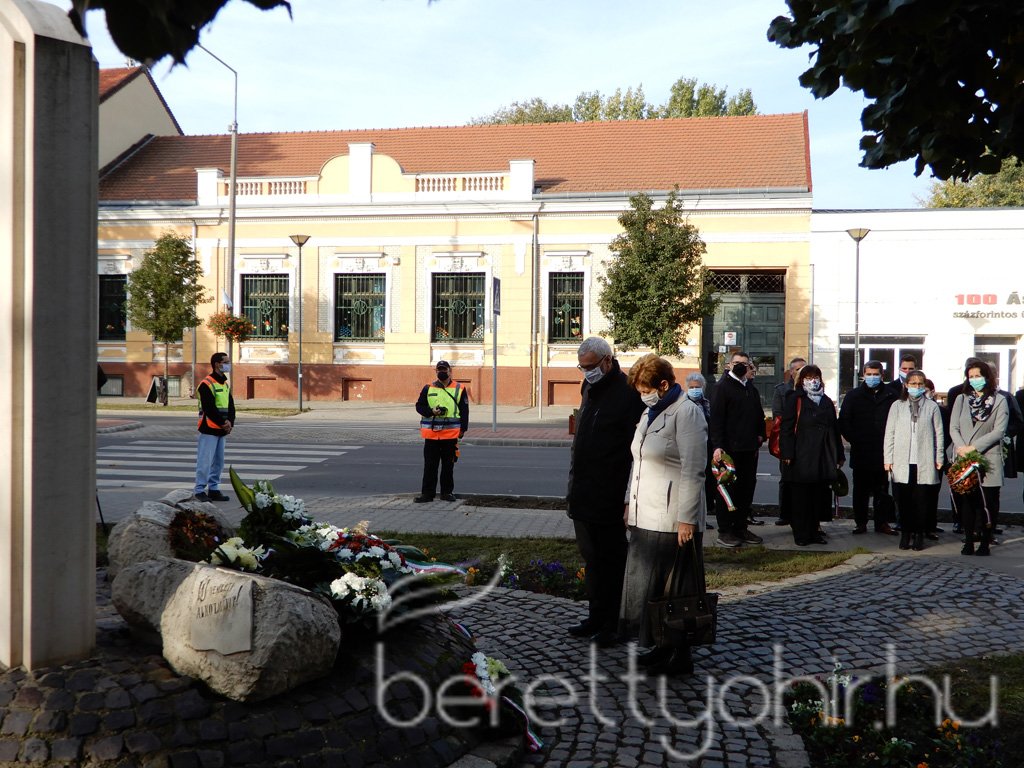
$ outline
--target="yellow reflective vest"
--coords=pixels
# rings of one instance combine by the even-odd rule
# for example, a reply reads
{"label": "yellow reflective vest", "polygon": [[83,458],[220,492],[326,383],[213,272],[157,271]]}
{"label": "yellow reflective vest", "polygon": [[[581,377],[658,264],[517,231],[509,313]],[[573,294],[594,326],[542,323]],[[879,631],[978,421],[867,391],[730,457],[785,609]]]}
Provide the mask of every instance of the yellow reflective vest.
{"label": "yellow reflective vest", "polygon": [[440,406],[445,409],[444,415],[427,417],[422,417],[420,425],[421,435],[424,439],[443,440],[459,438],[461,426],[461,416],[459,405],[462,393],[460,384],[456,383],[446,388],[437,387],[430,384],[427,389],[427,402],[431,412],[435,407]]}

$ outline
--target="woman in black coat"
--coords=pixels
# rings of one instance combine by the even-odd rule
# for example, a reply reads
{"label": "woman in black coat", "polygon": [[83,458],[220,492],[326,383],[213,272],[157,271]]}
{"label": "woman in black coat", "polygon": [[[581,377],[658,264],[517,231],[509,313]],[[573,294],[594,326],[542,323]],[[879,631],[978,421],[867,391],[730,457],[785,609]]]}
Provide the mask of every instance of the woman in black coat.
{"label": "woman in black coat", "polygon": [[845,454],[840,435],[834,402],[824,393],[821,369],[814,365],[806,365],[798,372],[793,392],[788,395],[784,404],[780,429],[780,452],[783,465],[782,474],[784,480],[792,484],[792,515],[791,524],[795,543],[800,546],[816,543],[825,543],[824,536],[818,532],[818,522],[827,510],[831,486],[838,476],[837,470],[845,463]]}

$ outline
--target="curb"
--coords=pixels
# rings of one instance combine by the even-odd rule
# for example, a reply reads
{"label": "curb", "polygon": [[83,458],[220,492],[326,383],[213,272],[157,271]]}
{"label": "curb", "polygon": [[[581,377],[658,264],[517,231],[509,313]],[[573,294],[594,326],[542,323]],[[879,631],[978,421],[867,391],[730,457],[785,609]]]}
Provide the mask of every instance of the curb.
{"label": "curb", "polygon": [[572,440],[554,439],[508,438],[494,437],[496,438],[478,437],[462,438],[459,442],[469,445],[496,446],[553,447],[567,448],[572,446]]}
{"label": "curb", "polygon": [[97,426],[96,431],[97,434],[102,434],[119,432],[139,429],[144,426],[141,422],[133,421],[105,426]]}

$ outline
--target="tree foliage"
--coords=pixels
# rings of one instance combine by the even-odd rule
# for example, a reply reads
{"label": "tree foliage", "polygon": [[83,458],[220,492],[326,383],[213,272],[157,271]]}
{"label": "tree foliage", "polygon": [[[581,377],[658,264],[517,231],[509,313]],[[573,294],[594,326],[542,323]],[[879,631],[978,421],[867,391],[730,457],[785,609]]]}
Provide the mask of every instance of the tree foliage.
{"label": "tree foliage", "polygon": [[[168,344],[180,340],[185,330],[199,324],[197,305],[211,300],[199,282],[203,274],[202,269],[195,257],[188,239],[168,231],[156,241],[153,249],[144,254],[141,264],[129,274],[126,310],[132,325],[151,334],[156,341]],[[165,374],[167,361],[165,346]]]}
{"label": "tree foliage", "polygon": [[742,90],[729,98],[726,89],[707,84],[699,84],[693,78],[680,78],[672,85],[669,100],[663,105],[653,105],[646,100],[642,84],[623,90],[619,88],[607,96],[596,90],[580,92],[572,105],[549,103],[538,97],[500,108],[489,115],[472,120],[470,124],[510,124],[631,120],[666,118],[758,114],[750,89]]}
{"label": "tree foliage", "polygon": [[1006,207],[1024,207],[1024,165],[1015,157],[1004,160],[1000,169],[996,174],[979,175],[966,182],[953,179],[933,183],[925,206],[931,208]]}
{"label": "tree foliage", "polygon": [[714,311],[717,301],[713,296],[703,258],[706,249],[697,229],[684,220],[681,204],[674,190],[661,207],[656,207],[650,196],[641,193],[630,198],[630,208],[618,218],[624,232],[615,238],[609,246],[615,255],[608,268],[606,276],[598,277],[603,289],[598,299],[598,306],[611,323],[609,334],[623,350],[646,345],[661,354],[677,355],[690,327]]}
{"label": "tree foliage", "polygon": [[[148,63],[170,55],[179,63],[183,63],[188,52],[197,45],[202,28],[211,22],[228,0],[72,0],[72,7],[68,14],[78,33],[87,37],[85,20],[86,12],[94,10],[104,10],[108,29],[112,39],[120,51],[135,60]],[[284,6],[291,16],[291,8],[288,0],[245,0],[262,11]]]}
{"label": "tree foliage", "polygon": [[827,98],[842,85],[864,94],[870,101],[862,113],[861,166],[880,169],[913,157],[917,176],[928,166],[939,179],[968,179],[979,173],[997,173],[1004,158],[1024,155],[1024,18],[1024,3],[1001,0],[787,0],[791,16],[778,16],[768,28],[768,39],[787,49],[812,44],[811,65],[800,77],[800,83],[818,98]]}

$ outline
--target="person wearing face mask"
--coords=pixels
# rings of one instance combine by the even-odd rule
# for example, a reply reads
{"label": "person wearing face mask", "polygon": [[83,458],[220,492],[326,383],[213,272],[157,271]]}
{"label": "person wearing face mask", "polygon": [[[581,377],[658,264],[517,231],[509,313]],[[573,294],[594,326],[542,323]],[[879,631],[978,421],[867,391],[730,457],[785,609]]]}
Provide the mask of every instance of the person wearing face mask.
{"label": "person wearing face mask", "polygon": [[[637,639],[640,646],[655,645],[648,615],[648,602],[664,595],[678,554],[683,571],[682,596],[705,592],[702,538],[706,519],[705,475],[707,464],[707,420],[693,385],[684,396],[669,362],[650,353],[640,358],[631,368],[628,379],[647,407],[636,428],[631,446],[632,468],[625,514],[630,535],[621,606],[620,632],[623,636]],[[691,674],[694,668],[689,645],[678,644],[654,648],[637,659],[651,674]]]}
{"label": "person wearing face mask", "polygon": [[783,477],[791,485],[791,525],[795,544],[799,546],[827,543],[818,528],[819,521],[831,519],[831,486],[838,476],[838,470],[845,462],[845,455],[833,401],[824,393],[821,369],[814,365],[805,365],[800,370],[794,385],[794,392],[785,400],[780,428],[780,457],[783,464]]}
{"label": "person wearing face mask", "polygon": [[[953,405],[950,420],[950,434],[953,450],[950,460],[976,450],[987,458],[990,465],[980,484],[966,494],[955,496],[955,503],[966,540],[961,554],[988,556],[995,521],[992,514],[999,509],[999,495],[1003,480],[1002,439],[1005,433],[1009,417],[1007,402],[997,391],[995,377],[989,365],[980,360],[967,368],[965,386]],[[981,542],[976,552],[974,546],[976,541]]]}
{"label": "person wearing face mask", "polygon": [[867,533],[869,501],[873,503],[875,533],[898,535],[889,524],[895,506],[889,492],[888,475],[883,466],[883,448],[885,427],[889,411],[896,399],[895,388],[882,383],[883,363],[873,360],[864,364],[862,384],[846,393],[839,414],[839,427],[842,435],[850,445],[850,465],[852,472],[852,503],[855,522],[854,535]]}
{"label": "person wearing face mask", "polygon": [[765,438],[765,418],[759,392],[752,382],[755,372],[747,353],[738,351],[732,354],[729,370],[716,385],[709,424],[710,438],[714,447],[713,458],[717,462],[724,451],[734,460],[735,478],[730,490],[735,509],[731,511],[719,495],[716,500],[716,512],[718,527],[718,543],[726,547],[735,547],[745,544],[761,544],[763,539],[747,530],[755,488],[759,449]]}
{"label": "person wearing face mask", "polygon": [[230,368],[226,354],[217,352],[210,357],[211,373],[202,380],[195,391],[200,401],[194,499],[201,501],[228,501],[229,497],[218,490],[224,463],[224,448],[226,436],[232,432],[235,421],[235,407],[226,374]]}
{"label": "person wearing face mask", "polygon": [[635,389],[629,385],[607,341],[599,337],[589,337],[582,342],[577,353],[579,368],[582,373],[581,398],[571,450],[567,493],[568,515],[573,521],[576,541],[585,564],[585,584],[588,600],[588,617],[566,629],[571,636],[589,638],[592,643],[605,647],[618,643],[619,613],[627,549],[626,530],[623,511],[631,463],[630,447],[639,417],[645,407]]}
{"label": "person wearing face mask", "polygon": [[950,442],[948,433],[949,427],[949,408],[938,399],[934,382],[929,378],[925,378],[925,397],[936,404],[940,414],[943,436],[943,465],[940,469],[940,477],[938,482],[934,485],[927,486],[929,493],[928,505],[926,513],[925,530],[925,538],[932,540],[938,540],[940,534],[945,531],[937,525],[938,503],[942,484],[941,479],[948,465],[948,461],[945,456],[945,452]]}
{"label": "person wearing face mask", "polygon": [[932,488],[938,487],[944,462],[944,439],[941,414],[937,405],[926,397],[927,379],[923,372],[915,370],[908,373],[905,386],[900,399],[891,406],[887,420],[884,443],[884,469],[892,474],[895,499],[900,512],[901,526],[900,549],[923,550],[925,533],[931,530],[928,526],[928,513],[932,496]]}
{"label": "person wearing face mask", "polygon": [[[710,423],[710,402],[706,392],[706,379],[701,373],[691,372],[685,378],[685,396],[699,407],[704,417],[706,422]],[[708,508],[713,508],[714,500],[717,496],[717,481],[712,472],[711,466],[713,455],[713,447],[709,437],[707,444],[707,463],[705,469],[705,496]],[[714,530],[714,526],[709,523],[705,523],[705,530]]]}
{"label": "person wearing face mask", "polygon": [[455,501],[454,488],[454,469],[458,442],[468,430],[469,416],[468,398],[465,389],[452,381],[451,366],[446,360],[437,361],[435,369],[436,377],[435,381],[423,387],[415,407],[421,418],[420,425],[421,435],[424,439],[424,469],[420,494],[413,499],[415,503],[433,502],[438,482],[438,470],[440,465],[440,498],[445,501]]}
{"label": "person wearing face mask", "polygon": [[893,390],[895,397],[898,399],[902,396],[909,373],[918,369],[918,362],[916,357],[910,353],[903,353],[900,357],[898,372],[898,377],[893,380],[889,385]]}

